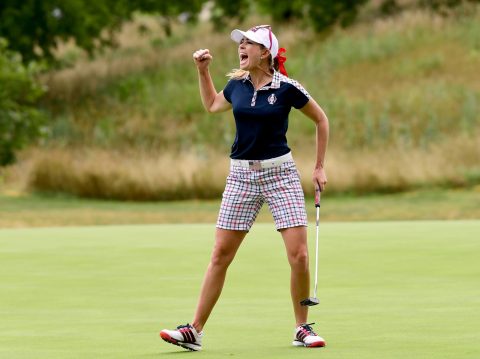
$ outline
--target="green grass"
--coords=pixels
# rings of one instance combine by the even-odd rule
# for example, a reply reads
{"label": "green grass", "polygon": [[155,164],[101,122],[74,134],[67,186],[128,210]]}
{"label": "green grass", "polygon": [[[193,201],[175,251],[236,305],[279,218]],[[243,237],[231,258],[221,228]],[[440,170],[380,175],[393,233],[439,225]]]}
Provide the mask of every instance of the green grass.
{"label": "green grass", "polygon": [[[293,320],[288,288],[289,270],[281,239],[270,224],[256,224],[243,245],[229,271],[228,280],[222,296],[205,329],[204,352],[190,353],[165,343],[158,338],[158,330],[191,320],[200,284],[213,242],[214,227],[210,224],[181,225],[80,227],[35,229],[0,229],[0,358],[156,358],[160,357],[239,358],[395,358],[478,358],[480,354],[480,291],[478,257],[480,225],[478,221],[439,221],[347,223],[322,223],[320,234],[320,305],[311,309],[310,319],[317,322],[316,328],[327,340],[327,348],[309,350],[291,347]],[[309,230],[313,236],[314,225]]]}
{"label": "green grass", "polygon": [[[67,196],[53,196],[27,195],[13,196],[0,193],[0,228],[15,227],[40,227],[92,225],[181,223],[215,223],[220,205],[220,199],[205,201],[143,202],[125,202],[83,199]],[[435,189],[393,194],[375,195],[358,197],[345,195],[341,196],[332,196],[327,193],[323,196],[321,216],[323,221],[352,221],[462,219],[480,219],[480,186],[472,189],[445,190]],[[258,222],[272,222],[272,217],[265,204],[257,218]],[[312,198],[306,198],[308,214],[311,221],[316,217]]]}

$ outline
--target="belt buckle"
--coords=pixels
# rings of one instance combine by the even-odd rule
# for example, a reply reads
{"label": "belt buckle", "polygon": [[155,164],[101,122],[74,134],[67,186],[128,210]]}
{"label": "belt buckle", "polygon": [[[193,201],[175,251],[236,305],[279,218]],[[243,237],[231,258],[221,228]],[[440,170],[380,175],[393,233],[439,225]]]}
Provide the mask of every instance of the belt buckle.
{"label": "belt buckle", "polygon": [[258,161],[251,161],[247,162],[249,163],[249,168],[253,170],[260,170],[262,169],[261,162],[261,161],[256,160]]}

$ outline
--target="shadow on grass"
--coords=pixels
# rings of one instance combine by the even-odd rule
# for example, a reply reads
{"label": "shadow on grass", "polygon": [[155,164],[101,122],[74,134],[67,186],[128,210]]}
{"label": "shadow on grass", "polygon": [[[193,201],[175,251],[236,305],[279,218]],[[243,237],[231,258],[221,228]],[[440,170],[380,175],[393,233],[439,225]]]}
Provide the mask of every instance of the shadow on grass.
{"label": "shadow on grass", "polygon": [[152,353],[140,355],[137,357],[146,358],[157,358],[161,356],[170,355],[190,355],[196,352],[190,351],[186,351],[188,350],[183,351],[179,350],[180,351],[176,351],[162,352]]}

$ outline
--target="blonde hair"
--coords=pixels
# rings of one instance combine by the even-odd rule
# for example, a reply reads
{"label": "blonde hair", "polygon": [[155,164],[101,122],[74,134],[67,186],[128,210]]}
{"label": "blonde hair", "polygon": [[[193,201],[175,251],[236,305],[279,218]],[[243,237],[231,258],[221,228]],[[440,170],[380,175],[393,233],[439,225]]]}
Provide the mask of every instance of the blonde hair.
{"label": "blonde hair", "polygon": [[249,72],[245,70],[239,69],[233,69],[228,73],[225,75],[230,79],[239,80],[237,79],[242,79],[248,76]]}

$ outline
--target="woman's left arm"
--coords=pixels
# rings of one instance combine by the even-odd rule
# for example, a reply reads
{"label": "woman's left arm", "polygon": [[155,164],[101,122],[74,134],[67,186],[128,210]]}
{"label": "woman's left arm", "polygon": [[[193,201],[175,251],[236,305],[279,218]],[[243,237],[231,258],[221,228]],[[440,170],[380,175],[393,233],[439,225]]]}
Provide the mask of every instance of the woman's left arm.
{"label": "woman's left arm", "polygon": [[321,192],[324,190],[327,182],[327,179],[324,167],[329,134],[329,123],[326,114],[313,98],[310,98],[306,105],[300,109],[305,115],[315,122],[316,128],[316,162],[313,174],[313,181],[315,188],[319,188]]}

